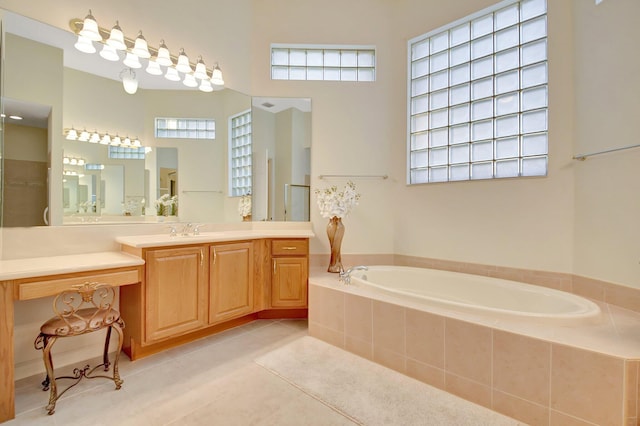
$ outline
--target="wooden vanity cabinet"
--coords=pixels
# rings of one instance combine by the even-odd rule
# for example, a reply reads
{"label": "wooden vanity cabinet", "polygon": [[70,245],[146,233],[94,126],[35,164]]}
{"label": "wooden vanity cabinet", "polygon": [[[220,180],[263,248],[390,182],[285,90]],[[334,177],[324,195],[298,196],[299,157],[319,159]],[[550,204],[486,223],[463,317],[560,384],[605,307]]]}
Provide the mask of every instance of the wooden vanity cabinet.
{"label": "wooden vanity cabinet", "polygon": [[190,246],[147,250],[145,254],[146,265],[145,324],[144,342],[147,343],[161,340],[199,329],[207,325],[208,299],[208,246]]}
{"label": "wooden vanity cabinet", "polygon": [[275,239],[271,241],[272,269],[270,306],[273,308],[307,308],[308,273],[308,239]]}
{"label": "wooden vanity cabinet", "polygon": [[210,324],[218,323],[230,319],[242,316],[254,312],[254,273],[253,268],[254,251],[252,242],[236,242],[225,244],[215,244],[210,246],[209,251],[210,286],[209,301],[209,315],[208,320]]}

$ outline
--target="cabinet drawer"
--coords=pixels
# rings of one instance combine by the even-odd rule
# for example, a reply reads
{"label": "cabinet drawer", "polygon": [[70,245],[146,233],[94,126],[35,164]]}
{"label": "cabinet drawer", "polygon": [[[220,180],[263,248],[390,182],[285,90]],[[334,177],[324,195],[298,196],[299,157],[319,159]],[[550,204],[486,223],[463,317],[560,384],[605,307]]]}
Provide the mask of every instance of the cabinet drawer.
{"label": "cabinet drawer", "polygon": [[279,239],[277,240],[272,240],[272,256],[289,255],[287,256],[296,255],[308,255],[308,239]]}
{"label": "cabinet drawer", "polygon": [[64,290],[70,289],[72,285],[80,284],[86,282],[97,282],[109,284],[113,286],[117,286],[133,284],[141,281],[138,269],[130,270],[110,272],[106,271],[97,273],[82,273],[66,278],[44,278],[38,281],[17,283],[17,300],[26,300],[55,295]]}

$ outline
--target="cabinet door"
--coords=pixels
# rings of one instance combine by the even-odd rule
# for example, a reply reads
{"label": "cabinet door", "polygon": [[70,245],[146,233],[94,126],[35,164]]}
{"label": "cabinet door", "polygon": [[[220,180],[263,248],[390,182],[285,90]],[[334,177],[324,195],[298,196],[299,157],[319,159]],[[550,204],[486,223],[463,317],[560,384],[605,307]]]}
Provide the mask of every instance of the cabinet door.
{"label": "cabinet door", "polygon": [[198,329],[207,325],[207,264],[206,259],[208,247],[186,247],[166,249],[151,250],[146,253],[146,341],[154,341],[183,334]]}
{"label": "cabinet door", "polygon": [[210,250],[210,268],[211,272],[210,279],[209,323],[215,323],[248,314],[253,312],[253,246],[251,242],[211,245]]}
{"label": "cabinet door", "polygon": [[271,306],[275,308],[282,307],[298,307],[302,308],[307,306],[307,291],[308,261],[306,257],[280,257],[278,258],[273,258],[273,271],[271,293]]}

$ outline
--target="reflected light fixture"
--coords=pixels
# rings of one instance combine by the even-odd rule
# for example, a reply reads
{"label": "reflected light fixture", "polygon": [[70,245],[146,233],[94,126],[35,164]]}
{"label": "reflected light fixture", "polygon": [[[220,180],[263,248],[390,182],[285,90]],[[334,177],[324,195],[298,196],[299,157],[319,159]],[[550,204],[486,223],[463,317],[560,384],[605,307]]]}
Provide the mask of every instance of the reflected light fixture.
{"label": "reflected light fixture", "polygon": [[177,70],[173,67],[168,67],[165,76],[165,78],[171,81],[180,81],[181,79],[180,75],[179,75]]}
{"label": "reflected light fixture", "polygon": [[78,139],[78,135],[76,130],[72,128],[67,132],[66,139],[69,140],[76,140]]}
{"label": "reflected light fixture", "polygon": [[88,132],[85,130],[83,130],[78,138],[79,141],[87,142],[89,140],[90,136],[89,132]]}
{"label": "reflected light fixture", "polygon": [[107,44],[104,44],[102,49],[99,54],[103,58],[109,61],[118,61],[120,60],[120,56],[118,55],[117,50],[113,47]]}
{"label": "reflected light fixture", "polygon": [[117,50],[126,50],[127,48],[124,39],[124,35],[118,21],[116,23],[111,29],[109,38],[106,40],[106,44]]}
{"label": "reflected light fixture", "polygon": [[199,86],[199,90],[203,91],[204,92],[211,92],[214,90],[211,83],[209,79],[202,79]]}
{"label": "reflected light fixture", "polygon": [[96,49],[91,40],[85,36],[79,35],[77,40],[74,46],[76,49],[84,53],[95,53]]}
{"label": "reflected light fixture", "polygon": [[138,56],[130,52],[127,52],[123,64],[130,68],[138,69],[142,67],[142,66],[139,60]]}
{"label": "reflected light fixture", "polygon": [[[128,137],[122,139],[118,136],[113,136],[107,132],[102,133],[97,130],[91,133],[87,132],[86,130],[82,131],[80,137],[78,137],[78,131],[72,127],[64,130],[65,139],[93,143],[98,143],[101,145],[106,145],[119,146],[129,148],[142,148],[142,144],[138,138],[132,140]],[[77,163],[81,165],[83,164]]]}
{"label": "reflected light fixture", "polygon": [[131,94],[136,94],[138,87],[138,83],[135,72],[131,68],[127,68],[120,72],[120,77],[123,83],[123,87],[126,93]]}
{"label": "reflected light fixture", "polygon": [[145,71],[149,74],[154,75],[160,75],[164,74],[160,66],[155,58],[151,58],[148,63],[148,65]]}
{"label": "reflected light fixture", "polygon": [[185,74],[183,82],[184,85],[188,87],[198,87],[198,83],[196,80],[196,79],[193,74]]}

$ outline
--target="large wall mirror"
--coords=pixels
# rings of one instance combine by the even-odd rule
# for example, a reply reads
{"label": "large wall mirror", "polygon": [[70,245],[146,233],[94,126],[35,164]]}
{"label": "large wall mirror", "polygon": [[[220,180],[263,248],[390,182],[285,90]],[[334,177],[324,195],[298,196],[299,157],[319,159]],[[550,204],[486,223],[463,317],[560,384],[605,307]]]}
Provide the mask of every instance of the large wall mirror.
{"label": "large wall mirror", "polygon": [[[2,187],[5,195],[2,205],[2,226],[83,225],[97,223],[156,222],[157,200],[167,196],[177,200],[177,221],[226,223],[244,220],[238,209],[241,196],[252,198],[252,220],[309,220],[309,189],[311,134],[311,99],[256,98],[228,89],[206,93],[178,86],[167,87],[162,76],[147,76],[143,68],[137,71],[140,87],[135,95],[126,94],[118,77],[125,65],[104,60],[97,54],[82,53],[73,48],[76,38],[74,34],[1,9],[4,63],[2,68],[3,147]],[[214,130],[206,139],[190,139],[181,134],[156,133],[156,119],[213,119]],[[66,132],[70,128],[140,140],[144,152],[113,148],[107,144],[66,139]],[[234,143],[238,140],[232,119],[244,115],[243,143],[250,142],[240,163],[234,163]],[[241,191],[234,187],[236,182],[234,164],[243,164],[246,176]],[[24,117],[18,121],[8,117],[14,115]]]}

